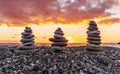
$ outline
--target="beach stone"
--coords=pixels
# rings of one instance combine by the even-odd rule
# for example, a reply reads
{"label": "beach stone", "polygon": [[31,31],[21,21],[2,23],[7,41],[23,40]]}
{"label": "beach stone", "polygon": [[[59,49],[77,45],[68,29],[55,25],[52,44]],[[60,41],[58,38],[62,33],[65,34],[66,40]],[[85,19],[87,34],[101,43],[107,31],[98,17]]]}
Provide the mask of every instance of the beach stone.
{"label": "beach stone", "polygon": [[100,56],[99,59],[100,59],[107,63],[108,64],[115,64],[115,61],[105,56]]}
{"label": "beach stone", "polygon": [[100,33],[100,31],[87,31],[88,36],[90,34],[99,35]]}
{"label": "beach stone", "polygon": [[94,21],[90,21],[89,25],[93,26],[97,26],[96,22]]}
{"label": "beach stone", "polygon": [[32,33],[28,33],[24,32],[22,33],[21,34],[21,35],[26,36],[27,36]]}
{"label": "beach stone", "polygon": [[100,31],[98,29],[97,25],[94,21],[90,21],[88,29],[89,30],[85,33],[87,33],[87,41],[88,43],[85,49],[91,51],[96,51],[94,50],[99,51],[101,51],[100,45],[101,43],[101,39],[99,38],[102,38],[98,35],[100,35]]}
{"label": "beach stone", "polygon": [[31,38],[29,39],[21,39],[21,42],[24,43],[28,43],[32,41],[33,43],[34,41],[32,40],[35,40]]}
{"label": "beach stone", "polygon": [[93,40],[97,41],[101,41],[101,39],[100,38],[92,37],[90,37],[86,38],[90,41]]}
{"label": "beach stone", "polygon": [[94,47],[99,48],[101,46],[92,44],[87,44],[88,47]]}
{"label": "beach stone", "polygon": [[[68,40],[63,36],[64,34],[61,28],[57,28],[57,29],[54,33],[54,35],[55,33],[54,38],[49,38],[49,41],[53,42],[51,45],[55,50],[61,50],[63,46],[64,47],[68,45],[67,44]],[[58,48],[59,49],[57,49],[57,48]]]}
{"label": "beach stone", "polygon": [[33,42],[28,42],[30,43],[25,43],[22,45],[27,46],[31,46],[35,43]]}
{"label": "beach stone", "polygon": [[39,71],[40,67],[38,65],[34,65],[32,68],[32,71]]}
{"label": "beach stone", "polygon": [[57,50],[61,50],[62,48],[57,46],[53,46],[52,48]]}
{"label": "beach stone", "polygon": [[62,35],[56,34],[55,33],[54,38],[59,39],[64,39],[64,37]]}
{"label": "beach stone", "polygon": [[102,43],[99,41],[87,41],[88,43],[98,45]]}
{"label": "beach stone", "polygon": [[34,46],[18,46],[18,49],[21,50],[25,50],[34,49],[36,47]]}
{"label": "beach stone", "polygon": [[65,42],[57,42],[50,44],[53,46],[58,46],[62,47],[67,45],[67,43]]}
{"label": "beach stone", "polygon": [[54,50],[54,52],[62,52],[62,51],[64,48],[57,46],[52,46],[52,47]]}
{"label": "beach stone", "polygon": [[91,34],[86,35],[89,37],[93,37],[100,38],[102,37],[97,35]]}
{"label": "beach stone", "polygon": [[60,42],[65,41],[63,42],[68,42],[68,40],[66,39],[61,39],[49,38],[49,41],[56,42]]}
{"label": "beach stone", "polygon": [[28,28],[23,31],[28,32],[32,33],[30,32],[32,32],[31,28]]}
{"label": "beach stone", "polygon": [[95,26],[89,26],[87,29],[91,31],[96,30],[97,30],[99,29]]}
{"label": "beach stone", "polygon": [[54,32],[55,34],[64,35],[64,33],[59,31],[56,31]]}
{"label": "beach stone", "polygon": [[22,36],[23,40],[25,37],[26,39],[29,38],[33,38],[34,36],[35,35],[30,35],[28,36]]}
{"label": "beach stone", "polygon": [[34,39],[34,34],[33,36],[32,31],[30,27],[25,27],[25,29],[23,33],[21,33],[22,37],[22,39],[20,40],[22,43],[22,45],[17,47],[19,50],[30,50],[35,48],[34,42],[35,44]]}
{"label": "beach stone", "polygon": [[86,46],[86,48],[88,51],[92,51],[90,50],[95,51],[101,51],[101,48],[99,47],[94,47]]}

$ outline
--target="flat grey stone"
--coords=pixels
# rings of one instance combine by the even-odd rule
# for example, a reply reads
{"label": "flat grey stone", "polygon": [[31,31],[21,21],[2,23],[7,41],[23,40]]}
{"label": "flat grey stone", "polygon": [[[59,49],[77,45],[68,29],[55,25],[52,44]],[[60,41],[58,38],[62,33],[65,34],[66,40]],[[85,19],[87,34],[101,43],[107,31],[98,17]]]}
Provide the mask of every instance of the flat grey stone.
{"label": "flat grey stone", "polygon": [[33,38],[30,38],[26,39],[21,39],[21,42],[25,43],[28,42],[33,42],[34,39]]}
{"label": "flat grey stone", "polygon": [[18,46],[17,49],[22,50],[30,50],[35,48],[35,46]]}
{"label": "flat grey stone", "polygon": [[20,34],[26,36],[32,34],[27,32],[23,32]]}
{"label": "flat grey stone", "polygon": [[53,42],[68,42],[68,40],[66,39],[60,39],[50,38],[49,40]]}
{"label": "flat grey stone", "polygon": [[102,43],[99,41],[86,41],[91,44],[95,44],[98,45]]}
{"label": "flat grey stone", "polygon": [[59,39],[64,39],[64,37],[62,35],[56,34],[55,33],[54,38]]}
{"label": "flat grey stone", "polygon": [[64,33],[60,31],[56,31],[54,32],[55,34],[64,35]]}
{"label": "flat grey stone", "polygon": [[63,47],[53,46],[52,48],[57,50],[61,50],[62,48]]}
{"label": "flat grey stone", "polygon": [[23,46],[31,46],[35,43],[33,42],[26,42],[28,43],[23,43]]}
{"label": "flat grey stone", "polygon": [[88,36],[90,34],[92,34],[99,35],[100,33],[100,31],[95,31],[97,30],[93,31],[87,31]]}
{"label": "flat grey stone", "polygon": [[27,36],[22,36],[22,38],[33,38],[35,36],[31,34]]}
{"label": "flat grey stone", "polygon": [[87,39],[91,41],[93,40],[94,41],[101,41],[101,39],[96,37],[88,37]]}
{"label": "flat grey stone", "polygon": [[50,44],[53,46],[61,46],[59,47],[67,46],[67,43],[65,42],[57,42]]}

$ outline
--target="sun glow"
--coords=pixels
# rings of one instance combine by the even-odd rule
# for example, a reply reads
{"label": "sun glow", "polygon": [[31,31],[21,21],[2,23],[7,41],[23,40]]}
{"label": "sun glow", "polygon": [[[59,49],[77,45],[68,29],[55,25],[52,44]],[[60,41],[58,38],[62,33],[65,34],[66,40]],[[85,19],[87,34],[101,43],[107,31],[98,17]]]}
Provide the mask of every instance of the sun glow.
{"label": "sun glow", "polygon": [[68,41],[68,43],[73,43],[73,38],[71,37],[67,37]]}

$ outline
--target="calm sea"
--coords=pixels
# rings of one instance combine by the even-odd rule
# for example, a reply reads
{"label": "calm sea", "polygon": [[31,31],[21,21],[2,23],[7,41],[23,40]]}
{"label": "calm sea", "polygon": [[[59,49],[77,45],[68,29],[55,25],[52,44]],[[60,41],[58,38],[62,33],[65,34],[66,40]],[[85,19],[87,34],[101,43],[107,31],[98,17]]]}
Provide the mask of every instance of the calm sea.
{"label": "calm sea", "polygon": [[[116,47],[120,48],[120,44],[114,43],[105,43],[100,45],[102,46],[115,47]],[[72,43],[68,44],[68,47],[72,47],[75,46],[73,47],[81,46],[85,46],[87,44],[85,43]],[[2,46],[6,45],[4,46],[8,45],[6,46],[12,46],[21,45],[18,43],[0,43],[0,45],[4,45]],[[49,44],[47,43],[36,43],[37,46],[50,46],[50,42]]]}
{"label": "calm sea", "polygon": [[[100,45],[102,46],[115,47],[116,47],[120,48],[120,44],[114,43],[104,43]],[[85,46],[87,44],[85,43],[69,43],[68,46],[70,47],[75,46],[73,47],[77,46],[75,47],[80,46]],[[50,44],[43,44],[39,43],[36,45],[45,45],[50,46]]]}

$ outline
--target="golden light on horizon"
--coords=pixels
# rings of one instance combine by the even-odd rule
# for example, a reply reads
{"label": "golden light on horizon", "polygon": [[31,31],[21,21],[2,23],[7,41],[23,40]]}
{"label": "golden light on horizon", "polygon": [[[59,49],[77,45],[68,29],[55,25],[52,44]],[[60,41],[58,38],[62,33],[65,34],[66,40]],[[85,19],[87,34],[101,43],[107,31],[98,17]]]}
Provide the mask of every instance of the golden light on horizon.
{"label": "golden light on horizon", "polygon": [[66,38],[68,41],[68,43],[74,43],[73,39],[70,35],[69,37],[66,37]]}
{"label": "golden light on horizon", "polygon": [[[53,37],[54,35],[54,31],[59,27],[61,27],[63,31],[65,36],[69,41],[68,43],[86,43],[87,41],[87,37],[86,33],[89,23],[90,20],[94,20],[97,24],[99,29],[101,32],[101,36],[102,42],[106,43],[107,42],[120,42],[120,34],[119,34],[116,32],[120,32],[120,9],[120,0],[101,0],[103,1],[97,0],[87,0],[83,1],[77,0],[69,0],[69,2],[67,2],[68,0],[48,0],[43,1],[39,0],[25,1],[24,0],[19,2],[19,1],[13,2],[15,1],[10,1],[10,2],[6,0],[4,1],[1,0],[0,5],[0,41],[1,43],[8,42],[15,42],[20,43],[21,35],[25,28],[25,26],[30,26],[33,31],[34,36],[35,34],[35,42],[38,43],[50,43],[49,38]],[[96,1],[94,2],[91,1]],[[19,16],[18,14],[19,12]]]}
{"label": "golden light on horizon", "polygon": [[[65,35],[66,39],[70,40],[69,41],[68,43],[86,43],[86,39],[87,35],[86,33],[87,29],[88,26],[84,25],[44,25],[40,26],[36,25],[32,25],[31,27],[30,25],[31,29],[32,27],[33,33],[35,36],[35,42],[38,43],[50,43],[49,38],[53,38],[54,35],[54,31],[59,27],[61,27]],[[0,43],[10,43],[14,42],[15,44],[15,42],[20,43],[21,35],[22,32],[24,31],[25,27],[11,27],[7,26],[3,25],[5,26],[0,26]],[[99,30],[101,31],[101,35],[102,43],[106,43],[113,42],[111,43],[118,42],[120,41],[120,35],[116,32],[120,32],[120,26],[119,24],[115,24],[113,25],[106,26],[100,25],[98,25]]]}

